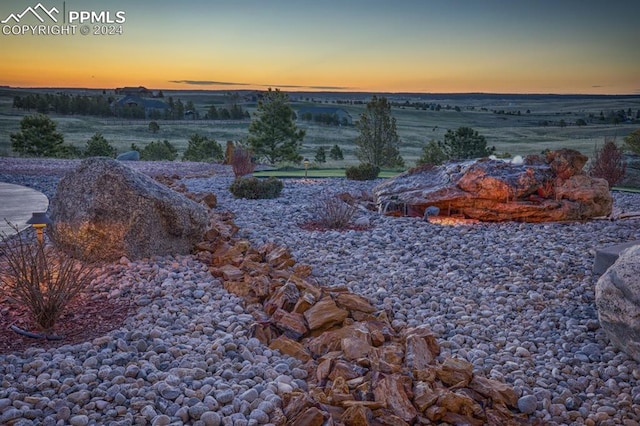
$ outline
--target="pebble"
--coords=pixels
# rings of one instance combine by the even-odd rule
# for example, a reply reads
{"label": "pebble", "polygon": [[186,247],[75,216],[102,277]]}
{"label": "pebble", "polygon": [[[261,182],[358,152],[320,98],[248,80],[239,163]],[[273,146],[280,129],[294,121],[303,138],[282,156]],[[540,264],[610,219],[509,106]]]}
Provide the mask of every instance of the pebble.
{"label": "pebble", "polygon": [[[376,182],[358,182],[341,179],[305,180],[288,179],[278,200],[237,200],[227,191],[233,177],[223,173],[209,178],[190,178],[183,181],[191,191],[212,191],[218,198],[218,209],[233,211],[240,236],[259,246],[269,241],[288,248],[299,263],[312,265],[315,278],[323,285],[343,286],[370,299],[378,309],[392,308],[396,326],[427,325],[436,333],[443,349],[440,357],[458,354],[473,363],[477,373],[498,379],[518,388],[518,409],[545,424],[605,422],[616,424],[639,422],[640,385],[635,382],[640,373],[636,362],[612,346],[598,325],[594,288],[597,278],[590,273],[596,248],[640,238],[639,219],[538,224],[514,223],[436,226],[414,218],[382,217],[371,211],[357,212],[370,228],[346,233],[301,230],[297,225],[313,219],[311,201],[329,192],[370,193]],[[240,299],[226,292],[208,270],[189,256],[167,256],[141,260],[124,259],[104,267],[100,284],[105,294],[134,300],[138,310],[120,328],[90,342],[43,351],[0,355],[0,423],[14,422],[24,414],[20,404],[34,416],[33,424],[154,424],[256,425],[269,424],[282,406],[282,393],[302,387],[307,375],[299,362],[268,349],[246,333],[252,321]],[[52,197],[60,175],[0,175],[2,181],[29,185]],[[615,206],[623,211],[640,211],[640,194],[614,193]],[[626,404],[618,401],[624,392]]]}

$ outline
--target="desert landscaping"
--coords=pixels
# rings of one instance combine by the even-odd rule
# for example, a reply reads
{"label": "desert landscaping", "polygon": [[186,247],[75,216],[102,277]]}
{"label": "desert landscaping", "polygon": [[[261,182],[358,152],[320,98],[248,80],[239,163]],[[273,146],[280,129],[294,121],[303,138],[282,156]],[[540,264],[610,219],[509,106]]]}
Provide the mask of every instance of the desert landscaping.
{"label": "desert landscaping", "polygon": [[[120,257],[103,265],[87,299],[78,301],[59,329],[73,338],[73,342],[37,341],[2,331],[1,353],[0,421],[4,424],[245,424],[544,424],[636,424],[640,419],[640,370],[633,358],[613,345],[598,321],[593,266],[596,249],[640,238],[637,218],[611,220],[627,212],[640,212],[640,196],[634,193],[613,191],[611,217],[577,221],[428,223],[421,217],[396,217],[365,208],[382,180],[357,182],[343,179],[287,179],[280,198],[263,200],[236,199],[227,189],[234,178],[229,166],[198,163],[137,162],[125,167],[154,178],[183,194],[215,194],[215,208],[207,209],[215,232],[203,237],[196,254],[154,255],[136,259]],[[1,181],[34,187],[53,200],[62,176],[79,168],[80,160],[3,159]],[[308,206],[327,192],[348,194],[359,203],[357,222],[365,226],[343,231],[306,230],[303,225],[313,219]],[[3,303],[3,320],[16,311]],[[27,326],[24,316],[12,319]]]}

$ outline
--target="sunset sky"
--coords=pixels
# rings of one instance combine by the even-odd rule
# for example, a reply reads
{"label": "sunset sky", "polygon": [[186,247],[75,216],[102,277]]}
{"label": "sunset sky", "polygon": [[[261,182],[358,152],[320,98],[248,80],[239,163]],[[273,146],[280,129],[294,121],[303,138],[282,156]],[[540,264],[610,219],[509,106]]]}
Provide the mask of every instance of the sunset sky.
{"label": "sunset sky", "polygon": [[[289,91],[334,90],[377,92],[431,92],[556,93],[640,94],[640,0],[537,0],[533,1],[503,0],[185,0],[181,1],[1,0],[0,9],[0,53],[0,85],[23,87],[75,87],[110,88],[141,85],[154,89],[264,89],[275,86]],[[48,27],[69,25],[70,12],[108,12],[112,22],[120,10],[126,21],[120,24],[76,23],[75,34],[31,34],[22,27],[39,24]],[[121,27],[123,35],[96,35],[92,32],[112,29]],[[20,16],[29,6],[40,12],[43,24],[30,12]],[[57,23],[41,11],[56,8]]]}

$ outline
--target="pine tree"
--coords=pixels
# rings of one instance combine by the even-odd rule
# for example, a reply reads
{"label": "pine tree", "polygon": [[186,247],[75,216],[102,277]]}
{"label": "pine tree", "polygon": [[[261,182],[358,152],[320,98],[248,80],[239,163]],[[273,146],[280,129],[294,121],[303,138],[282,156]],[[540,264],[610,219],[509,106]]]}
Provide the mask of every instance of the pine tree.
{"label": "pine tree", "polygon": [[356,156],[363,163],[368,163],[380,167],[392,167],[403,166],[404,162],[399,152],[400,140],[397,133],[396,119],[391,116],[391,106],[385,97],[378,98],[374,95],[367,105],[365,112],[362,113],[359,120],[356,124],[356,128],[361,132],[356,141]]}
{"label": "pine tree", "polygon": [[270,88],[258,104],[256,114],[249,127],[249,135],[248,142],[255,156],[266,159],[269,163],[274,164],[281,161],[290,161],[298,164],[303,158],[299,153],[305,133],[304,130],[298,129],[294,121],[294,113],[289,104],[288,96],[277,89],[273,90]]}

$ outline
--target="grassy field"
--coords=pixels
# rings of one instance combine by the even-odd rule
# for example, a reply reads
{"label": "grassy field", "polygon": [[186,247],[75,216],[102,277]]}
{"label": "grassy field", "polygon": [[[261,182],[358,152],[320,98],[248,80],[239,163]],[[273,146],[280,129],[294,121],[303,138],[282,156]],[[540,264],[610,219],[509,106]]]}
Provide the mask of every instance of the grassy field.
{"label": "grassy field", "polygon": [[[616,137],[621,144],[623,137],[640,127],[640,123],[604,124],[596,119],[603,112],[631,109],[634,117],[640,106],[640,94],[636,97],[515,96],[479,95],[410,95],[388,94],[389,100],[396,103],[413,102],[437,103],[443,107],[440,111],[418,109],[412,106],[394,107],[392,112],[397,121],[398,133],[402,141],[401,153],[408,167],[420,156],[422,147],[431,140],[442,140],[447,129],[469,126],[485,136],[490,146],[495,146],[498,153],[509,153],[513,155],[523,155],[539,153],[546,149],[574,148],[591,157],[595,145],[604,143],[604,137]],[[66,142],[82,148],[94,133],[99,132],[120,152],[128,151],[132,143],[141,146],[156,140],[168,140],[177,147],[180,153],[185,151],[190,134],[198,133],[214,139],[223,144],[228,140],[241,140],[247,138],[249,121],[216,121],[200,120],[170,121],[158,120],[160,130],[155,135],[148,130],[149,120],[128,120],[82,116],[66,116],[51,114]],[[335,144],[341,147],[345,156],[344,161],[325,163],[324,168],[339,168],[356,163],[354,141],[358,134],[357,130],[350,126],[341,127],[301,122],[298,127],[304,128],[306,133],[301,154],[313,161],[318,146],[324,146],[328,149]],[[0,93],[0,155],[11,155],[9,134],[18,131],[20,118],[29,113],[12,109],[13,95],[22,93],[4,88]],[[349,112],[355,121],[364,110],[365,104],[333,104],[337,100],[368,99],[364,94],[301,94],[290,94],[293,110],[310,103],[342,107]],[[212,103],[219,107],[227,105],[232,97],[223,92],[190,91],[180,92],[165,91],[165,96],[193,102],[202,116]],[[252,114],[255,110],[255,103],[241,101],[241,106]],[[589,125],[579,127],[574,124],[579,119],[584,119]],[[557,124],[563,119],[567,124],[564,128]]]}
{"label": "grassy field", "polygon": [[[345,169],[341,168],[324,168],[322,169],[310,169],[306,171],[304,169],[284,170],[272,170],[258,171],[253,173],[253,176],[260,177],[269,177],[273,176],[279,178],[302,178],[306,177],[311,178],[345,178]],[[395,176],[400,173],[397,171],[392,171],[382,170],[377,177],[382,178],[387,178]]]}

